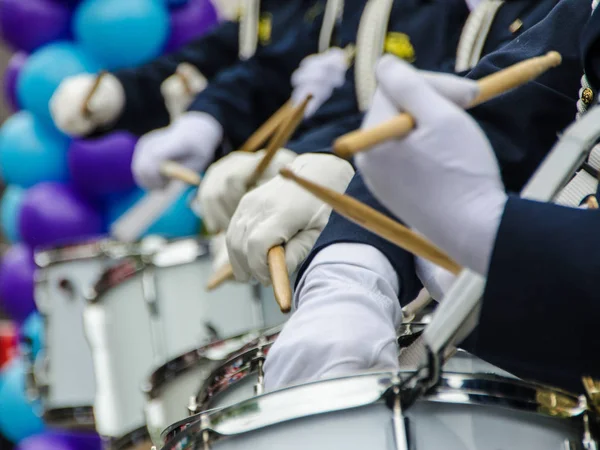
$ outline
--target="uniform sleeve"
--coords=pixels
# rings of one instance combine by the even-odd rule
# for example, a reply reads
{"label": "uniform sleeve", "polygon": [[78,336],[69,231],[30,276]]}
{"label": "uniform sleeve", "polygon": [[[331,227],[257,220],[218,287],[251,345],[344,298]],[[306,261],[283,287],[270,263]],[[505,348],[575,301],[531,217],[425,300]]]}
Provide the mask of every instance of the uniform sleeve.
{"label": "uniform sleeve", "polygon": [[554,144],[560,132],[574,120],[582,70],[579,46],[579,36],[581,28],[589,18],[589,2],[580,0],[568,0],[561,3],[542,21],[500,50],[485,57],[466,77],[478,79],[523,60],[555,50],[563,56],[561,65],[548,71],[537,79],[481,105],[469,111],[484,130],[493,147],[502,171],[503,182],[508,191],[519,192]]}
{"label": "uniform sleeve", "polygon": [[581,41],[581,50],[583,57],[585,71],[587,78],[595,92],[597,93],[600,88],[600,8],[596,8],[590,20],[583,30]]}
{"label": "uniform sleeve", "polygon": [[600,314],[597,280],[600,273],[600,211],[570,208],[511,197],[507,203],[497,237],[487,281],[478,329],[471,339],[477,355],[523,378],[531,378],[577,392],[582,391],[581,375],[600,377],[600,340],[597,335],[597,325]]}
{"label": "uniform sleeve", "polygon": [[[589,4],[584,0],[565,0],[550,13],[548,17],[515,40],[484,58],[467,76],[478,79],[530,57],[542,55],[551,50],[559,51],[563,58],[562,64],[536,80],[492,100],[470,111],[491,141],[502,171],[503,180],[508,190],[519,192],[555,142],[559,132],[573,121],[576,111],[576,104],[581,68],[579,52],[579,31],[589,18]],[[400,294],[400,301],[404,303],[421,288],[414,271],[414,263],[410,254],[341,217],[334,212],[311,253],[301,268],[303,272],[317,252],[330,245],[339,242],[367,243],[376,247],[386,255],[396,270],[403,290]],[[358,173],[352,181],[346,193],[387,215],[393,217],[370,193]]]}
{"label": "uniform sleeve", "polygon": [[187,62],[195,66],[210,82],[220,71],[233,65],[238,61],[238,30],[240,25],[236,22],[228,21],[221,24],[206,34],[175,52],[163,56],[149,63],[137,68],[118,71],[115,75],[123,85],[126,93],[126,101],[125,108],[115,128],[127,130],[136,134],[143,134],[153,129],[169,125],[169,116],[160,89],[162,82],[174,73],[178,65],[183,62]]}
{"label": "uniform sleeve", "polygon": [[191,111],[205,112],[213,116],[222,126],[231,146],[236,149],[291,96],[292,88],[290,82],[291,75],[305,56],[318,52],[318,39],[321,17],[309,23],[300,16],[289,29],[278,41],[259,49],[255,56],[218,75],[205,90],[200,93],[190,107]]}

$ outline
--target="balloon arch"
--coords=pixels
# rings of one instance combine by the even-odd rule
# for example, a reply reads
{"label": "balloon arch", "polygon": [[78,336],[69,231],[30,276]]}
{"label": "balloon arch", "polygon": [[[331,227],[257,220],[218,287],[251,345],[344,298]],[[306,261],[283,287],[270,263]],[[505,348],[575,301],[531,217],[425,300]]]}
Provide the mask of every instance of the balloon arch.
{"label": "balloon arch", "polygon": [[[6,188],[0,203],[0,228],[5,239],[11,243],[0,262],[0,306],[12,319],[11,324],[0,323],[0,448],[7,439],[21,450],[89,450],[102,448],[97,435],[63,433],[47,430],[39,416],[38,405],[30,403],[25,394],[24,365],[18,352],[17,341],[35,353],[41,347],[44,334],[42,321],[36,310],[33,294],[35,265],[33,259],[33,249],[106,234],[109,225],[145,194],[134,184],[130,166],[137,137],[124,132],[115,132],[91,139],[72,139],[58,131],[51,121],[48,103],[54,91],[64,78],[80,73],[95,73],[102,69],[112,70],[137,66],[177,49],[200,35],[217,22],[217,12],[210,0],[0,0],[0,39],[14,51],[4,76],[3,93],[6,103],[16,112],[0,127],[0,174]],[[152,227],[151,232],[170,236],[191,234],[197,231],[199,222],[181,199]]]}

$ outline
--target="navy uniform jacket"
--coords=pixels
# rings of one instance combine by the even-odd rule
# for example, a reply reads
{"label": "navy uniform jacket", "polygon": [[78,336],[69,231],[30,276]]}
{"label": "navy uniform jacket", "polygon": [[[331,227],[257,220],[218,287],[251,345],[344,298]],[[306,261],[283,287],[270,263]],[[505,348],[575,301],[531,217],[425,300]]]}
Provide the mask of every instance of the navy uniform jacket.
{"label": "navy uniform jacket", "polygon": [[157,128],[169,125],[169,115],[160,88],[163,81],[174,73],[178,65],[183,62],[187,62],[195,66],[209,81],[220,71],[233,65],[238,61],[239,41],[239,22],[226,21],[177,51],[160,57],[151,62],[140,67],[121,70],[114,74],[123,85],[126,96],[125,108],[119,120],[114,127],[120,129],[124,129],[140,135]]}
{"label": "navy uniform jacket", "polygon": [[318,42],[326,0],[292,0],[279,3],[278,15],[273,17],[272,29],[280,30],[277,39],[273,38],[271,44],[257,52],[254,57],[242,62],[223,72],[213,79],[210,85],[196,97],[188,110],[205,112],[214,117],[221,125],[231,147],[237,148],[284,103],[288,100],[292,92],[290,80],[292,74],[304,57],[318,52]]}
{"label": "navy uniform jacket", "polygon": [[[583,210],[511,197],[505,208],[491,260],[478,329],[466,344],[480,356],[524,378],[533,378],[574,391],[582,391],[581,376],[588,375],[600,379],[600,340],[597,334],[597,325],[600,312],[596,280],[600,271],[600,241],[597,237],[600,226],[600,210]],[[586,75],[596,93],[600,85],[600,9],[597,9],[584,29],[581,40],[582,52]],[[510,333],[504,332],[509,323]]]}
{"label": "navy uniform jacket", "polygon": [[523,378],[531,378],[576,392],[582,392],[581,376],[588,375],[600,379],[600,339],[597,332],[600,309],[597,280],[600,273],[600,241],[597,237],[600,226],[600,210],[585,210],[511,197],[506,205],[491,260],[478,328],[465,344],[468,349],[490,362]]}
{"label": "navy uniform jacket", "polygon": [[[536,80],[471,110],[473,116],[485,131],[492,144],[502,169],[503,182],[508,190],[519,191],[556,140],[556,135],[572,121],[576,113],[576,103],[582,70],[580,62],[578,42],[581,28],[589,18],[590,5],[588,0],[562,0],[545,19],[486,57],[467,76],[477,79],[527,58],[544,54],[551,50],[558,50],[563,56],[563,63]],[[414,258],[407,252],[348,221],[334,212],[301,271],[306,267],[317,252],[329,245],[340,242],[366,243],[379,249],[390,260],[400,279],[400,302],[405,304],[415,298],[422,286],[415,273]],[[512,36],[506,30],[516,17],[526,18],[525,12],[537,12],[537,21],[544,16],[543,6],[549,11],[557,1],[535,2],[519,2],[505,3],[504,14],[497,16],[496,32],[490,35],[491,42],[501,45]],[[350,183],[346,193],[386,214],[391,215],[369,192],[358,173]],[[520,10],[510,10],[520,4]],[[496,33],[501,39],[494,39]]]}
{"label": "navy uniform jacket", "polygon": [[[464,0],[401,0],[393,3],[388,24],[388,36],[394,36],[389,33],[402,33],[408,36],[414,55],[414,65],[422,70],[451,71],[462,27],[468,15],[468,9]],[[299,153],[314,152],[330,147],[335,139],[345,133],[359,128],[363,117],[356,98],[356,84],[354,67],[350,67],[346,74],[345,83],[334,91],[329,99],[308,119],[304,121],[295,138],[287,147]],[[340,46],[345,47],[350,44],[356,44],[357,35],[363,8],[355,8],[351,12],[346,5],[340,33]],[[384,51],[394,53],[387,45]]]}
{"label": "navy uniform jacket", "polygon": [[[126,103],[124,111],[114,128],[127,130],[140,135],[157,128],[167,126],[170,118],[160,91],[160,85],[168,77],[173,74],[180,63],[187,62],[195,66],[211,82],[226,69],[236,67],[239,62],[239,22],[228,21],[221,24],[201,37],[177,51],[163,56],[141,67],[118,71],[115,75],[123,85],[126,93]],[[276,0],[261,0],[260,5],[260,17],[266,19],[266,31],[259,34],[257,53],[265,51],[272,45],[289,38],[290,31],[297,30],[303,16],[316,1],[296,0],[283,2]]]}

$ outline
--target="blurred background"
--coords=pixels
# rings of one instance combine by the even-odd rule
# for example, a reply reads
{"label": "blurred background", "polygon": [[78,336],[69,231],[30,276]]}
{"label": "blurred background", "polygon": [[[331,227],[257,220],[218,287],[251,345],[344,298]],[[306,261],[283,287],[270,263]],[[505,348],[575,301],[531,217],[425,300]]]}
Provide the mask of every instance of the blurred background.
{"label": "blurred background", "polygon": [[[25,357],[39,349],[44,337],[43,324],[33,300],[34,270],[33,249],[42,246],[55,246],[66,240],[106,234],[109,225],[145,193],[135,186],[129,170],[130,161],[120,161],[127,170],[128,184],[117,192],[88,192],[82,183],[95,163],[87,161],[87,170],[73,161],[73,151],[78,144],[81,151],[104,150],[122,145],[114,151],[131,156],[136,137],[102,142],[103,138],[75,141],[60,133],[49,120],[48,101],[62,79],[81,72],[97,73],[100,68],[112,69],[134,67],[176,49],[205,32],[218,21],[235,17],[239,10],[239,0],[0,0],[0,374],[0,450],[93,450],[100,446],[96,436],[75,440],[45,428],[37,409],[26,399],[23,363]],[[163,220],[166,228],[180,222],[185,225],[173,236],[197,233],[200,223],[183,201]],[[160,225],[151,231],[161,233]]]}

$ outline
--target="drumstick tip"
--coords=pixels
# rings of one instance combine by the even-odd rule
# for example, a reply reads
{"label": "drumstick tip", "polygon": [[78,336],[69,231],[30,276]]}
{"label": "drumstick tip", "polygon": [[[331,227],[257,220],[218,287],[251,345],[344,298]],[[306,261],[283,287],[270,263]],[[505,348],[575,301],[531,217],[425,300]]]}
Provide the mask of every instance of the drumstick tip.
{"label": "drumstick tip", "polygon": [[548,61],[552,64],[551,67],[555,67],[561,64],[562,62],[562,57],[560,53],[556,51],[550,51],[545,55]]}
{"label": "drumstick tip", "polygon": [[294,179],[295,177],[295,176],[294,172],[290,169],[286,167],[282,168],[281,168],[279,172],[281,176],[287,179]]}

